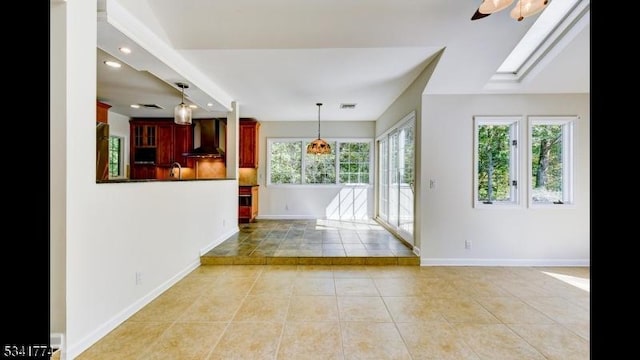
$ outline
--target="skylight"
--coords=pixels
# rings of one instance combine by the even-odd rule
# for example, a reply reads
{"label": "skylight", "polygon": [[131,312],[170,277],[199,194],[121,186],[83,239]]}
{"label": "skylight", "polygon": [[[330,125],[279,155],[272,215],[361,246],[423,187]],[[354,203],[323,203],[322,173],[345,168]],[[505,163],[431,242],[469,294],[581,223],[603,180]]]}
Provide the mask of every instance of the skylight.
{"label": "skylight", "polygon": [[554,46],[589,9],[590,0],[552,0],[539,16],[535,22],[498,69],[495,76],[491,77],[493,81],[519,81],[528,71],[533,66]]}

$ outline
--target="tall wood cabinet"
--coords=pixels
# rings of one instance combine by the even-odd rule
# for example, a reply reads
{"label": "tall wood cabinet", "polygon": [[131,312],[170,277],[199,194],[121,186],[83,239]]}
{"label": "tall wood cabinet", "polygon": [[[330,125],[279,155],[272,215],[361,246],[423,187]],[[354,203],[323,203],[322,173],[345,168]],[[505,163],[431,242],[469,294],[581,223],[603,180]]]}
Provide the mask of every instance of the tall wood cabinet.
{"label": "tall wood cabinet", "polygon": [[159,119],[135,118],[130,120],[130,131],[131,135],[130,152],[131,165],[130,174],[131,179],[148,179],[163,178],[173,162],[177,162],[183,167],[188,167],[192,165],[189,158],[183,156],[182,154],[193,150],[193,126],[175,124],[172,119]]}
{"label": "tall wood cabinet", "polygon": [[259,142],[259,132],[260,124],[257,120],[249,118],[241,118],[239,122],[239,168],[258,168]]}

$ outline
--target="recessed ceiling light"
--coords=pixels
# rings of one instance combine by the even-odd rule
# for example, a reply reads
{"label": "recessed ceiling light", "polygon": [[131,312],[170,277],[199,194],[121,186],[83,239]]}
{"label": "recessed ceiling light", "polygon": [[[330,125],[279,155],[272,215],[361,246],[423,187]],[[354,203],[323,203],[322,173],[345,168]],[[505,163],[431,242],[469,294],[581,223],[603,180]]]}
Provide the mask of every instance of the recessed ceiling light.
{"label": "recessed ceiling light", "polygon": [[208,103],[207,104],[208,107],[212,107],[214,104],[210,102]]}
{"label": "recessed ceiling light", "polygon": [[105,64],[108,66],[115,68],[120,68],[122,65],[119,63],[114,61],[106,60],[108,61],[104,61],[104,65]]}
{"label": "recessed ceiling light", "polygon": [[120,52],[127,54],[130,54],[131,53],[131,49],[127,47],[121,47],[119,48]]}
{"label": "recessed ceiling light", "polygon": [[133,108],[137,109],[141,107],[140,106],[139,104],[131,104],[130,107]]}
{"label": "recessed ceiling light", "polygon": [[189,107],[193,109],[197,109],[198,108],[197,105],[193,104],[190,104]]}

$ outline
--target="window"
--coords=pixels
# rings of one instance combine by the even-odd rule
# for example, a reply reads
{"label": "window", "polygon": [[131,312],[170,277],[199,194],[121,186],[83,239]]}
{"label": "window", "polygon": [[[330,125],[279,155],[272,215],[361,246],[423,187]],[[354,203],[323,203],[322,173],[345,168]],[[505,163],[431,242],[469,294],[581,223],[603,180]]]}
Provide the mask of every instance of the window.
{"label": "window", "polygon": [[572,203],[572,183],[573,129],[575,117],[529,117],[530,170],[529,183],[531,205],[559,205]]}
{"label": "window", "polygon": [[342,184],[346,185],[370,183],[371,155],[371,140],[338,140],[328,141],[332,148],[332,153],[325,155],[310,155],[306,153],[306,146],[311,139],[268,139],[268,185],[291,184]]}
{"label": "window", "polygon": [[479,207],[501,205],[519,205],[518,190],[518,129],[519,117],[475,117],[475,147],[474,206]]}
{"label": "window", "polygon": [[377,138],[379,158],[378,211],[377,216],[379,220],[392,229],[406,241],[413,244],[414,220],[415,148],[415,113],[412,112],[386,133]]}
{"label": "window", "polygon": [[109,136],[109,178],[119,178],[124,177],[123,165],[124,143],[124,138],[117,136]]}

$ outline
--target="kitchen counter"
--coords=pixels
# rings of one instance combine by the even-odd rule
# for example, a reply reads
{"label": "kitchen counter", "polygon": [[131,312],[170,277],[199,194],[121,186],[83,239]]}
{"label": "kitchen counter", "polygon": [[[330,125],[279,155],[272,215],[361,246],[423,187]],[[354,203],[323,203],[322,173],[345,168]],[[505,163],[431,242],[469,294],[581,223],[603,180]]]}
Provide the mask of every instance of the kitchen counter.
{"label": "kitchen counter", "polygon": [[203,181],[208,181],[231,180],[237,180],[234,178],[205,178],[201,179],[193,178],[186,179],[177,180],[173,179],[121,179],[99,180],[95,182],[100,184],[113,183],[130,183],[151,182],[180,182]]}

